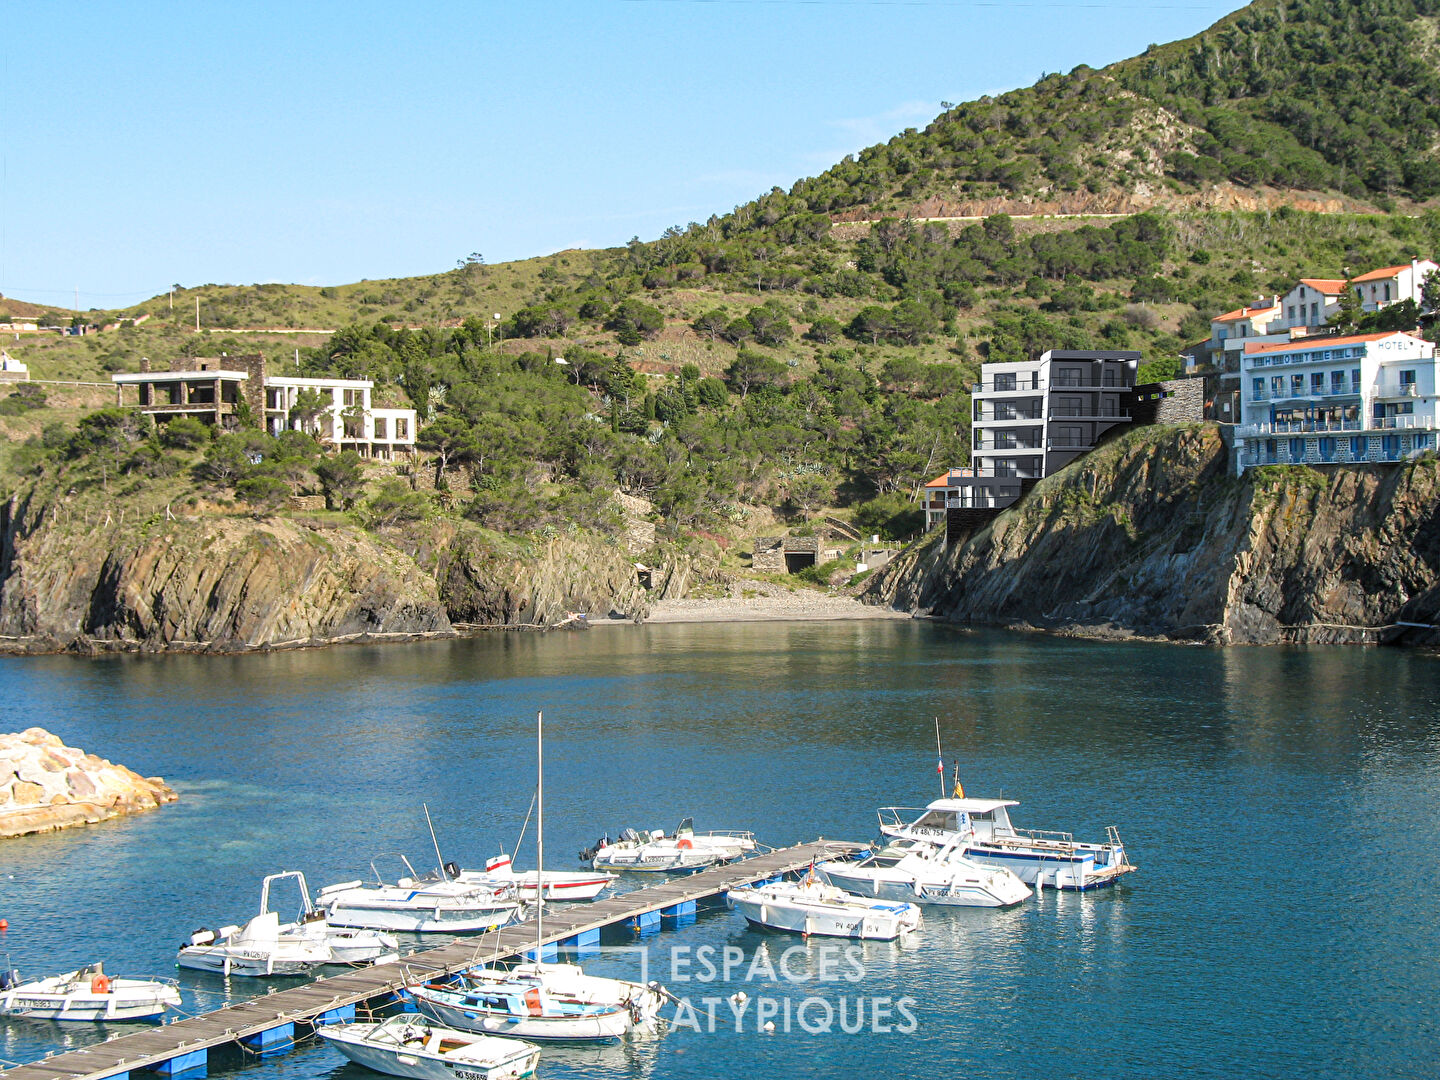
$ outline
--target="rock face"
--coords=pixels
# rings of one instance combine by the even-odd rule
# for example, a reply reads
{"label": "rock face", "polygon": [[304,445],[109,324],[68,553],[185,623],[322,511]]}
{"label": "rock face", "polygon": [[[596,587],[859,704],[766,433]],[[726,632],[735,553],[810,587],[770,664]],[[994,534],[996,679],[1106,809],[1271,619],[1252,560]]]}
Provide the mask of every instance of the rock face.
{"label": "rock face", "polygon": [[283,518],[258,521],[226,517],[168,522],[94,535],[17,496],[0,512],[0,633],[30,649],[124,649],[178,647],[229,651],[340,639],[363,634],[445,633],[452,629],[433,582],[407,555],[379,544],[360,529],[316,530]]}
{"label": "rock face", "polygon": [[1218,428],[1208,425],[1140,429],[1101,448],[1036,486],[1027,498],[970,539],[947,549],[939,533],[908,551],[877,576],[865,599],[958,622],[1042,629],[1094,636],[1145,636],[1214,643],[1438,643],[1437,631],[1398,623],[1440,624],[1440,471],[1434,458],[1406,464],[1264,468],[1233,478]]}
{"label": "rock face", "polygon": [[0,505],[0,649],[11,652],[146,650],[240,651],[368,638],[453,634],[456,626],[552,626],[577,613],[643,619],[651,601],[679,597],[692,582],[718,578],[718,557],[701,543],[681,550],[670,544],[650,572],[651,589],[642,588],[627,543],[582,533],[512,539],[448,517],[373,533],[352,525],[326,527],[286,518],[253,519],[220,513],[120,525],[92,529],[58,508],[63,500],[45,502],[27,491]]}
{"label": "rock face", "polygon": [[0,734],[0,839],[102,821],[120,815],[153,809],[178,797],[159,777],[144,778],[127,768],[63,744],[58,737],[40,728],[31,728],[19,734]]}

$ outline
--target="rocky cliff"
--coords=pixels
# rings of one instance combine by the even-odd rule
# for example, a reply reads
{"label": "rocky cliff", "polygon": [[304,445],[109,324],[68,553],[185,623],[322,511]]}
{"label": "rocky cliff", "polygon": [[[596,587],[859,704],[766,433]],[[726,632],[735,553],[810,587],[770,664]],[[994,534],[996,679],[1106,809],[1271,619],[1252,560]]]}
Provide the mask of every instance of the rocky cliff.
{"label": "rocky cliff", "polygon": [[1213,425],[1143,428],[1101,448],[1036,486],[1026,499],[965,542],[948,548],[938,533],[909,550],[877,576],[865,599],[964,623],[1036,628],[1075,634],[1158,637],[1216,643],[1440,641],[1434,630],[1397,625],[1440,623],[1440,477],[1434,458],[1398,465],[1264,468],[1229,476],[1226,448]]}
{"label": "rocky cliff", "polygon": [[718,563],[709,552],[665,547],[648,591],[640,587],[634,563],[623,544],[582,532],[535,538],[506,538],[463,521],[444,518],[376,532],[299,517],[254,518],[201,504],[180,515],[128,515],[78,511],[58,495],[26,491],[0,506],[0,646],[12,651],[185,649],[228,652],[346,640],[452,634],[457,625],[542,626],[564,622],[573,612],[642,619],[652,600],[680,595],[695,577],[714,577]]}
{"label": "rocky cliff", "polygon": [[0,734],[0,838],[49,831],[151,809],[177,799],[175,792],[158,777],[144,778],[129,769],[62,743],[60,738],[38,727],[18,734]]}

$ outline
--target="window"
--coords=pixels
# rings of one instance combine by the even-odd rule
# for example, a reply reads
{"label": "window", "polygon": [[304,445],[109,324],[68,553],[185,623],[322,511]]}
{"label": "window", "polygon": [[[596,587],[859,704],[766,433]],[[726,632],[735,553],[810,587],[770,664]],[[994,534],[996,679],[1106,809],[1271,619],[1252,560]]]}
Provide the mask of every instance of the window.
{"label": "window", "polygon": [[1413,386],[1416,382],[1416,370],[1402,370],[1399,374],[1399,379],[1401,387]]}
{"label": "window", "polygon": [[373,422],[374,432],[374,438],[378,440],[388,440],[387,429],[388,431],[387,419],[382,417],[376,417]]}
{"label": "window", "polygon": [[996,374],[994,377],[994,389],[997,391],[1008,391],[1016,389],[1016,377],[1014,373]]}
{"label": "window", "polygon": [[1217,340],[1222,341],[1227,340],[1228,330],[1226,327],[1222,326],[1218,329],[1217,336]]}
{"label": "window", "polygon": [[1312,394],[1322,394],[1324,391],[1324,373],[1320,372],[1312,372],[1310,380],[1310,390]]}
{"label": "window", "polygon": [[1287,313],[1287,321],[1293,322],[1296,317],[1296,309],[1294,304],[1288,306]]}
{"label": "window", "polygon": [[1253,378],[1253,388],[1252,395],[1254,399],[1259,400],[1264,398],[1264,379],[1259,377]]}
{"label": "window", "polygon": [[1280,397],[1284,396],[1284,376],[1272,376],[1270,389],[1272,397]]}
{"label": "window", "polygon": [[1351,369],[1351,392],[1356,393],[1360,391],[1361,377],[1361,370],[1359,367]]}
{"label": "window", "polygon": [[1383,285],[1383,299],[1385,302],[1389,302],[1391,298],[1391,287],[1388,282]]}
{"label": "window", "polygon": [[347,389],[344,392],[344,403],[347,408],[359,406],[363,405],[363,390]]}
{"label": "window", "polygon": [[1347,382],[1346,373],[1342,370],[1339,370],[1330,372],[1330,392],[1333,394],[1341,394],[1345,392]]}
{"label": "window", "polygon": [[408,427],[408,418],[397,418],[395,422],[395,438],[402,441],[408,440],[409,436]]}
{"label": "window", "polygon": [[1311,319],[1318,323],[1319,317],[1319,306],[1318,302],[1312,302],[1311,307]]}
{"label": "window", "polygon": [[1292,396],[1301,396],[1304,392],[1305,384],[1303,375],[1299,374],[1295,374],[1290,377],[1290,389]]}

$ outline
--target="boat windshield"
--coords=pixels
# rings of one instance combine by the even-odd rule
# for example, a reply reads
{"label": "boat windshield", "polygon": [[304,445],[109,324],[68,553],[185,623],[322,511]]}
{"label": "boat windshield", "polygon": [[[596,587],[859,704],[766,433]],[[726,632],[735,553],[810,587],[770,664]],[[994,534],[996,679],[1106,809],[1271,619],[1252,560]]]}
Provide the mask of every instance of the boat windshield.
{"label": "boat windshield", "polygon": [[894,866],[913,852],[915,845],[909,842],[898,842],[889,844],[862,860],[861,865],[881,868]]}
{"label": "boat windshield", "polygon": [[676,836],[685,835],[693,835],[693,818],[687,817],[682,819],[675,833]]}

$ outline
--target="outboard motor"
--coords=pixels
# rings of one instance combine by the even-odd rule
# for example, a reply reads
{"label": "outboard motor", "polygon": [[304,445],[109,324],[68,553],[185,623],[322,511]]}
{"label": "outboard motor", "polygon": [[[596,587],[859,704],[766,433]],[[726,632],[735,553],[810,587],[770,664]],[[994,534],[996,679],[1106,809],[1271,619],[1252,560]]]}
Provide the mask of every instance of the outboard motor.
{"label": "outboard motor", "polygon": [[12,989],[20,985],[21,982],[18,970],[14,969],[8,970],[0,970],[0,992]]}
{"label": "outboard motor", "polygon": [[452,861],[444,863],[442,869],[447,880],[454,881],[460,876],[461,870],[457,863]]}

